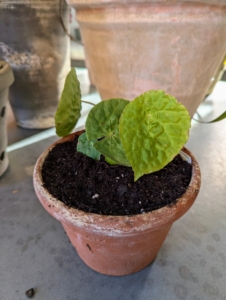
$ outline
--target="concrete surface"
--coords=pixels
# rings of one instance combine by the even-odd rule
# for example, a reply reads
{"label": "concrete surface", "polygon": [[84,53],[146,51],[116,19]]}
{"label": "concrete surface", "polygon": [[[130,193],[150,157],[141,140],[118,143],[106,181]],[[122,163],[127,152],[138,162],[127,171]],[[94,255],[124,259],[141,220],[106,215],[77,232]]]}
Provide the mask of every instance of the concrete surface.
{"label": "concrete surface", "polygon": [[[15,150],[11,149],[9,153],[10,167],[0,180],[0,300],[26,300],[25,291],[33,287],[36,293],[34,299],[49,300],[164,300],[226,300],[226,172],[226,120],[215,124],[200,124],[194,121],[187,146],[194,154],[200,163],[202,174],[202,185],[200,193],[195,203],[188,213],[174,224],[155,261],[141,272],[124,277],[111,277],[99,274],[92,270],[83,263],[70,243],[60,223],[54,219],[43,209],[34,192],[32,181],[32,173],[34,165],[40,153],[58,138],[53,136]],[[209,120],[226,109],[226,83],[220,83],[215,91],[202,105],[198,113]]]}

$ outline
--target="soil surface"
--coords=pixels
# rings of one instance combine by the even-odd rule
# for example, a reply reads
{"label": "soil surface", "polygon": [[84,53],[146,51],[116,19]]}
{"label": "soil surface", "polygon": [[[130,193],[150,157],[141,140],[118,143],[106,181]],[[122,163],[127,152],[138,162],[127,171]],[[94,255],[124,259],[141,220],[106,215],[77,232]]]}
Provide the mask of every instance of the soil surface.
{"label": "soil surface", "polygon": [[192,169],[191,165],[185,161],[178,155],[166,166],[161,170],[154,173],[143,176],[135,182],[133,181],[134,175],[131,168],[120,166],[111,166],[105,162],[102,156],[100,161],[95,161],[88,157],[76,151],[77,136],[74,141],[61,144],[57,144],[49,154],[43,165],[42,174],[45,188],[55,197],[70,207],[74,207],[83,211],[106,215],[130,215],[143,213],[158,209],[164,206],[175,204],[177,200],[185,191],[190,182]]}

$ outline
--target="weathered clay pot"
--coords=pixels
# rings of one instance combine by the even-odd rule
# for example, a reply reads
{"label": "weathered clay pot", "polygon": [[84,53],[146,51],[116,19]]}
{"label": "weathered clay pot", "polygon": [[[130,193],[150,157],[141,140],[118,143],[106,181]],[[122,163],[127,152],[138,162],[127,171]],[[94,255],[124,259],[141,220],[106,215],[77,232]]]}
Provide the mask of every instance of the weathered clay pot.
{"label": "weathered clay pot", "polygon": [[8,157],[6,152],[7,142],[7,108],[8,94],[9,86],[13,83],[14,79],[14,76],[12,71],[8,63],[5,62],[0,60],[0,176],[4,173],[8,166],[9,162]]}
{"label": "weathered clay pot", "polygon": [[[15,81],[10,89],[9,98],[15,117],[19,126],[27,128],[46,128],[54,126],[54,117],[63,87],[66,76],[70,69],[69,38],[66,34],[60,21],[59,6],[61,1],[55,0],[0,0],[0,57],[9,63],[14,71]],[[66,25],[69,23],[69,8],[63,0],[62,16]]]}
{"label": "weathered clay pot", "polygon": [[205,96],[209,87],[226,52],[226,0],[123,0],[67,0],[68,4],[76,8],[76,18],[80,26],[82,38],[84,44],[87,64],[90,71],[91,79],[100,93],[102,99],[120,97],[130,100],[147,90],[154,89],[162,89],[174,96],[187,108],[192,116]]}
{"label": "weathered clay pot", "polygon": [[[161,208],[152,212],[138,215],[128,216],[107,216],[84,212],[73,208],[69,208],[55,198],[44,188],[41,173],[43,163],[50,150],[56,145],[56,143],[51,146],[41,155],[36,164],[34,172],[34,185],[37,196],[44,207],[52,216],[61,222],[71,241],[80,256],[88,266],[101,273],[112,275],[125,275],[139,271],[151,263],[155,258],[171,227],[174,221],[181,217],[191,206],[195,200],[199,191],[200,185],[200,172],[198,164],[193,155],[187,149],[183,150],[191,157],[193,170],[190,184],[187,190],[174,206]],[[60,143],[74,139],[74,136],[82,132],[78,132],[56,142]]]}

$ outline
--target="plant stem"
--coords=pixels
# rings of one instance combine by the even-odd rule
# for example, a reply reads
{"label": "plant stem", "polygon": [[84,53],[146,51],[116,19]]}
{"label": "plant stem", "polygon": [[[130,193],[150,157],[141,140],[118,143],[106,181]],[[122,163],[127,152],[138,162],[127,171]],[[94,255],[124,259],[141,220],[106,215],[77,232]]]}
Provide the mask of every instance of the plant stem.
{"label": "plant stem", "polygon": [[81,100],[81,102],[95,106],[95,104],[91,102],[83,100]]}

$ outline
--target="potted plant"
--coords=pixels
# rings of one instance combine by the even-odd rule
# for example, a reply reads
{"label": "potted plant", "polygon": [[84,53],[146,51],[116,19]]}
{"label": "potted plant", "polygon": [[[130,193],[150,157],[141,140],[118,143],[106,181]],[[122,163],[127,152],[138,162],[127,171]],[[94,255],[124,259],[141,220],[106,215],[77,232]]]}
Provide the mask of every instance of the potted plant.
{"label": "potted plant", "polygon": [[8,166],[9,162],[8,157],[6,152],[7,142],[7,108],[8,96],[9,86],[13,83],[14,79],[14,76],[12,70],[9,65],[9,64],[4,61],[0,61],[0,176],[5,172]]}
{"label": "potted plant", "polygon": [[132,102],[119,98],[106,100],[99,103],[92,108],[86,120],[85,130],[68,135],[76,123],[80,115],[81,103],[79,84],[73,68],[66,79],[64,88],[55,118],[57,134],[64,137],[47,149],[40,157],[35,165],[34,176],[34,185],[37,196],[42,204],[49,213],[61,222],[71,241],[86,264],[95,270],[108,275],[125,275],[141,270],[154,260],[174,221],[181,217],[191,206],[196,199],[200,186],[200,172],[198,164],[193,154],[183,147],[187,140],[190,126],[190,117],[188,111],[175,98],[160,91],[149,91],[138,96]]}

